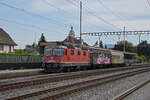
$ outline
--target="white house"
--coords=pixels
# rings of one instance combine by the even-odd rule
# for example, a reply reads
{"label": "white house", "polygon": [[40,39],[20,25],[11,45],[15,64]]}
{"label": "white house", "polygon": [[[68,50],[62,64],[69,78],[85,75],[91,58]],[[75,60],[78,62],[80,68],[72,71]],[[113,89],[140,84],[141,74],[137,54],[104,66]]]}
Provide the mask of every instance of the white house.
{"label": "white house", "polygon": [[9,53],[14,52],[14,46],[18,45],[12,40],[12,39],[7,32],[5,32],[1,27],[0,30],[0,53]]}

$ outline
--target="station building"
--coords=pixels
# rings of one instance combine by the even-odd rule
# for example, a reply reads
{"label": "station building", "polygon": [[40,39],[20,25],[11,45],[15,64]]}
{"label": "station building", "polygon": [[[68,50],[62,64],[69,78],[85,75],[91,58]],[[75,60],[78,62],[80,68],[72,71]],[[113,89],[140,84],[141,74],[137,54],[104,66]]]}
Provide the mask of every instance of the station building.
{"label": "station building", "polygon": [[75,38],[75,33],[73,29],[73,28],[72,26],[67,37],[62,41],[57,41],[43,42],[40,43],[40,46],[59,46],[60,45],[70,47],[81,47],[81,43],[82,45],[83,46],[88,46],[88,44],[82,40],[81,40],[76,37]]}

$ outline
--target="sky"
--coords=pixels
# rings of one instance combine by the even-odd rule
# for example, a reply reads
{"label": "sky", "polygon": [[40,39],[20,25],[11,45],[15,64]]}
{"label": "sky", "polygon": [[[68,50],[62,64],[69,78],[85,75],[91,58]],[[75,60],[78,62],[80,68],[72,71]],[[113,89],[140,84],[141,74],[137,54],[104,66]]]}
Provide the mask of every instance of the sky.
{"label": "sky", "polygon": [[[42,32],[48,41],[60,41],[64,40],[67,36],[69,32],[71,26],[73,25],[76,37],[79,37],[79,20],[80,16],[79,9],[80,0],[0,0],[0,28],[3,28],[12,38],[18,45],[16,48],[23,49],[27,44],[31,44],[34,42],[38,42]],[[126,27],[126,31],[131,30],[150,30],[150,1],[146,0],[81,0],[83,3],[83,11],[82,24],[83,22],[82,32],[110,32],[123,30],[124,25]],[[123,36],[101,36],[100,39],[103,41],[103,44],[115,44],[118,40],[123,40]],[[92,46],[99,38],[97,37],[83,36],[83,40]],[[126,36],[126,39],[131,42],[136,46],[139,42],[138,36]],[[140,40],[146,40],[150,43],[150,35],[142,35]]]}

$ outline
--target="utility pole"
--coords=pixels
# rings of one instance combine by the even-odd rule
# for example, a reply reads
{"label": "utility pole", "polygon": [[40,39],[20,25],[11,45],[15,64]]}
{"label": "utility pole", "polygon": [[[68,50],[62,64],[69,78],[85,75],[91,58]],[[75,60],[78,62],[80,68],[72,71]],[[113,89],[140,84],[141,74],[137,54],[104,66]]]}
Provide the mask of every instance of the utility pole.
{"label": "utility pole", "polygon": [[125,42],[125,26],[123,29],[123,33],[124,43],[123,50],[125,53],[125,45],[126,47]]}
{"label": "utility pole", "polygon": [[82,45],[82,1],[80,1],[80,39]]}
{"label": "utility pole", "polygon": [[141,41],[141,34],[139,34],[139,45]]}
{"label": "utility pole", "polygon": [[99,48],[100,46],[101,38],[101,34],[99,37]]}

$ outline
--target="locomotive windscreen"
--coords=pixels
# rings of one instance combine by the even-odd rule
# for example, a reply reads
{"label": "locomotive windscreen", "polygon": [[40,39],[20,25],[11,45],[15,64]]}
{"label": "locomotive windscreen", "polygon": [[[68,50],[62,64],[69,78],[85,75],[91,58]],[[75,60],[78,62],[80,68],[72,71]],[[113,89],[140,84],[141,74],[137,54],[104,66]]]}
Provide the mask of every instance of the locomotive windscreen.
{"label": "locomotive windscreen", "polygon": [[45,56],[51,56],[52,54],[52,49],[50,48],[45,48],[44,53]]}
{"label": "locomotive windscreen", "polygon": [[54,56],[63,56],[64,54],[64,49],[54,49]]}
{"label": "locomotive windscreen", "polygon": [[64,56],[64,49],[60,48],[45,48],[44,53],[45,56]]}

